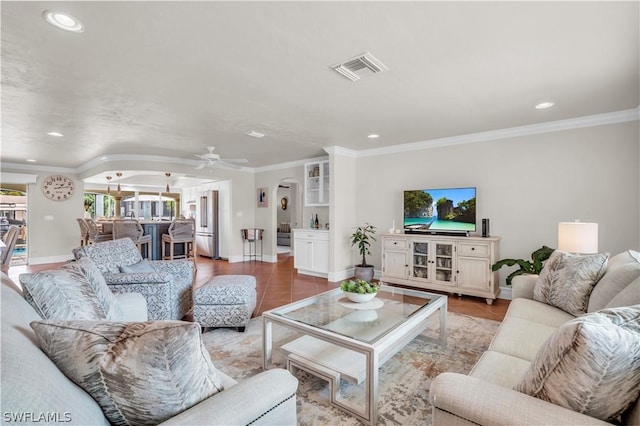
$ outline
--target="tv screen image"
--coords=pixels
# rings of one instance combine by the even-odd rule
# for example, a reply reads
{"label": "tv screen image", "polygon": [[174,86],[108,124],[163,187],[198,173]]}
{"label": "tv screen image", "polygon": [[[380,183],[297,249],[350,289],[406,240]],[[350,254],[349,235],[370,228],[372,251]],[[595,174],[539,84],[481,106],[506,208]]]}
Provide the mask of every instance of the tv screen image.
{"label": "tv screen image", "polygon": [[424,232],[428,233],[449,232],[469,233],[476,231],[476,187],[466,188],[447,188],[404,191],[404,226],[405,232]]}

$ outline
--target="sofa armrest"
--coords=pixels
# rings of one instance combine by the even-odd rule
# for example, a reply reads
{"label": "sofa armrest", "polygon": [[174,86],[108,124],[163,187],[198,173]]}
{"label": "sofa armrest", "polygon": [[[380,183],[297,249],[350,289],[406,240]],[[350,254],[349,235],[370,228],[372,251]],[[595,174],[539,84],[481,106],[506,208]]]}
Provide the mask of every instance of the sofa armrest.
{"label": "sofa armrest", "polygon": [[148,272],[136,272],[134,273],[107,273],[103,275],[108,286],[109,285],[143,284],[160,284],[167,283],[172,281],[172,276],[166,273]]}
{"label": "sofa armrest", "polygon": [[589,416],[575,412],[565,408],[495,384],[477,378],[455,373],[442,373],[432,382],[430,390],[430,399],[434,409],[433,425],[438,425],[438,410],[446,412],[480,425],[607,425],[609,424]]}
{"label": "sofa armrest", "polygon": [[156,261],[149,261],[150,266],[158,273],[169,273],[182,282],[192,283],[194,272],[194,263],[190,260],[158,260]]}
{"label": "sofa armrest", "polygon": [[206,424],[217,425],[261,425],[296,425],[297,421],[296,406],[296,393],[298,385],[298,380],[286,370],[280,369],[272,369],[261,373],[220,392],[166,421],[161,425],[202,425]]}
{"label": "sofa armrest", "polygon": [[533,274],[526,274],[517,276],[512,279],[512,298],[525,298],[533,300],[534,289],[538,276]]}

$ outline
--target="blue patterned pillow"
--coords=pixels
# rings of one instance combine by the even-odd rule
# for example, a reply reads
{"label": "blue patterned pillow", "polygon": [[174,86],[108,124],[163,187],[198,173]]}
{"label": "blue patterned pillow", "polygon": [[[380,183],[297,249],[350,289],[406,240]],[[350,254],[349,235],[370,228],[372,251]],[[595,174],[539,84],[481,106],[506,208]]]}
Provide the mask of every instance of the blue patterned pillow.
{"label": "blue patterned pillow", "polygon": [[536,355],[522,381],[513,388],[518,391],[586,415],[608,422],[616,421],[639,396],[640,392],[640,305],[608,309],[585,315],[567,322],[558,328],[556,332],[548,338]]}
{"label": "blue patterned pillow", "polygon": [[153,273],[155,271],[146,258],[140,261],[140,262],[129,265],[124,265],[119,267],[121,273],[145,273],[149,272]]}
{"label": "blue patterned pillow", "polygon": [[174,416],[223,389],[221,378],[211,361],[209,354],[202,344],[199,324],[177,321],[162,321],[133,323],[80,321],[35,321],[31,323],[41,348],[64,374],[81,387],[96,400],[111,423],[116,425],[157,424]]}

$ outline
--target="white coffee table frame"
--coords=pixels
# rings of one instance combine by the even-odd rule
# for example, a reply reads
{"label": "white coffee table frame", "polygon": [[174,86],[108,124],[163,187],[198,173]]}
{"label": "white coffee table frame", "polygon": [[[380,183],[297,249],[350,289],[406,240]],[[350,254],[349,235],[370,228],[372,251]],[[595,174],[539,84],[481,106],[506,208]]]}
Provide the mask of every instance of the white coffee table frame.
{"label": "white coffee table frame", "polygon": [[284,314],[314,304],[323,296],[343,293],[339,288],[271,310],[263,313],[263,368],[268,370],[272,361],[273,342],[272,325],[275,324],[292,329],[303,334],[303,338],[309,336],[322,342],[327,342],[364,356],[366,369],[364,377],[365,385],[365,406],[361,407],[339,400],[341,369],[335,365],[344,354],[337,356],[332,363],[312,359],[299,353],[289,353],[287,357],[287,368],[291,370],[302,369],[329,382],[330,403],[353,415],[365,423],[373,425],[377,424],[379,388],[379,367],[426,329],[433,314],[439,310],[439,343],[446,347],[447,296],[408,289],[384,286],[377,297],[385,298],[385,294],[410,296],[430,300],[430,302],[417,310],[394,328],[371,343],[367,343],[325,329],[288,318]]}

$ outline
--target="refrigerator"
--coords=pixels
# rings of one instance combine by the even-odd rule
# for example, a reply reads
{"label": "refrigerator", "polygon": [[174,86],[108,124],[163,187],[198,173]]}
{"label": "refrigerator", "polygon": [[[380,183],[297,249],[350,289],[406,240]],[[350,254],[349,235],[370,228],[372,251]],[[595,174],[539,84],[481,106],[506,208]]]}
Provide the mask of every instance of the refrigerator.
{"label": "refrigerator", "polygon": [[218,204],[218,191],[214,190],[211,190],[200,193],[196,200],[196,232],[195,234],[197,255],[208,257],[215,259],[219,259]]}

